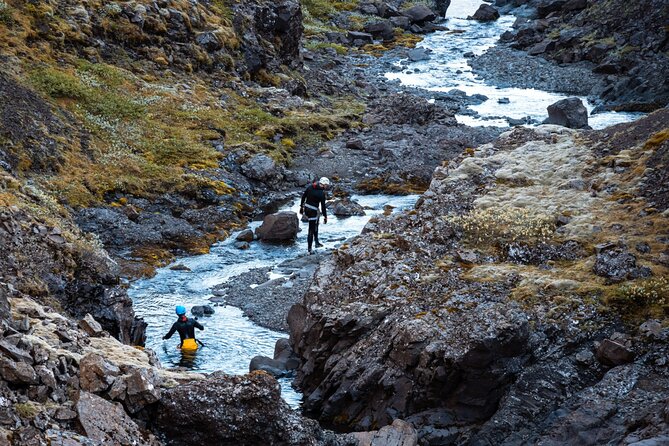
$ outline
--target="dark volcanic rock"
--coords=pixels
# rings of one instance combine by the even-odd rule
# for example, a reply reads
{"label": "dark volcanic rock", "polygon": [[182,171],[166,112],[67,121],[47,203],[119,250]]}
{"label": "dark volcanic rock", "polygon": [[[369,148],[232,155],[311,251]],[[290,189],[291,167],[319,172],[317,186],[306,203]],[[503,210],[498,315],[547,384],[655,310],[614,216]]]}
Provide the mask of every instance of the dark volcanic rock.
{"label": "dark volcanic rock", "polygon": [[390,41],[394,39],[394,28],[390,21],[384,20],[385,21],[375,22],[369,23],[364,26],[364,31],[367,33],[372,34],[375,38],[384,40],[385,41]]}
{"label": "dark volcanic rock", "polygon": [[616,366],[632,362],[634,358],[634,353],[618,342],[607,339],[598,346],[596,356],[599,361],[608,366]]}
{"label": "dark volcanic rock", "polygon": [[147,435],[143,435],[136,423],[128,416],[120,405],[111,403],[98,396],[85,392],[81,392],[76,407],[79,421],[87,437],[99,444],[135,444],[139,446],[148,445],[155,446],[156,442]]}
{"label": "dark volcanic rock", "polygon": [[252,242],[254,239],[254,234],[252,230],[251,229],[247,229],[242,231],[237,235],[236,239],[237,241],[248,242]]}
{"label": "dark volcanic rock", "polygon": [[295,239],[299,230],[299,221],[296,213],[289,211],[283,211],[278,213],[269,215],[265,217],[261,226],[256,229],[256,236],[263,241],[286,241]]}
{"label": "dark volcanic rock", "polygon": [[436,14],[428,7],[424,4],[421,3],[411,7],[402,11],[402,14],[410,19],[411,23],[420,25],[426,22],[431,21],[436,19]]}
{"label": "dark volcanic rock", "polygon": [[483,22],[487,22],[494,21],[499,19],[500,15],[496,8],[484,3],[479,7],[475,13],[471,18],[471,19]]}
{"label": "dark volcanic rock", "polygon": [[358,203],[351,200],[345,199],[343,200],[339,200],[334,203],[330,206],[334,215],[341,216],[355,216],[353,215],[361,216],[365,215],[364,208]]}
{"label": "dark volcanic rock", "polygon": [[241,376],[229,376],[217,373],[202,381],[193,381],[165,391],[158,405],[155,427],[170,439],[172,445],[214,444],[221,445],[248,445],[271,444],[300,445],[309,444],[334,446],[341,443],[334,434],[323,432],[315,421],[302,418],[290,409],[280,396],[280,387],[276,380],[265,373],[257,373]]}
{"label": "dark volcanic rock", "polygon": [[194,316],[198,316],[211,315],[215,313],[215,309],[208,305],[197,305],[199,306],[194,306],[191,308],[191,312]]}
{"label": "dark volcanic rock", "polygon": [[650,276],[652,273],[648,267],[638,267],[636,261],[636,257],[625,249],[615,245],[611,244],[609,245],[598,246],[598,251],[595,264],[593,268],[593,272],[598,275],[607,278],[608,282],[615,283],[631,279]]}
{"label": "dark volcanic rock", "polygon": [[544,124],[552,124],[559,125],[570,128],[581,129],[589,128],[588,123],[588,114],[587,110],[579,98],[572,97],[558,101],[547,108],[549,116],[544,122]]}
{"label": "dark volcanic rock", "polygon": [[247,71],[254,73],[262,69],[277,69],[281,64],[295,68],[300,62],[300,41],[303,32],[302,13],[300,2],[293,0],[280,0],[275,2],[254,1],[235,3],[232,8],[234,16],[233,21],[238,36],[241,36],[241,48]]}

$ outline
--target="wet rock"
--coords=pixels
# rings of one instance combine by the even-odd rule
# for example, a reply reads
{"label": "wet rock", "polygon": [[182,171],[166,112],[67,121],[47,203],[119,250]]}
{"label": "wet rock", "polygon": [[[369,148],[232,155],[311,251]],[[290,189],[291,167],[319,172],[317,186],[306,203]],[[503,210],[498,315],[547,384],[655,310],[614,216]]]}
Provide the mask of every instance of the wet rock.
{"label": "wet rock", "polygon": [[85,332],[90,336],[97,337],[101,336],[105,333],[102,327],[91,315],[87,313],[85,317],[79,321],[78,326]]}
{"label": "wet rock", "polygon": [[137,413],[148,405],[152,404],[159,400],[161,395],[161,391],[159,385],[159,379],[154,369],[148,369],[142,368],[133,370],[131,374],[124,379],[125,385],[125,406],[130,413]]}
{"label": "wet rock", "polygon": [[588,123],[588,114],[587,110],[580,99],[575,97],[571,97],[559,101],[547,107],[549,117],[542,123],[547,124],[552,124],[577,129],[582,129],[589,128]]}
{"label": "wet rock", "polygon": [[429,51],[426,49],[421,47],[417,47],[412,49],[408,51],[408,58],[413,62],[429,60],[430,58]]}
{"label": "wet rock", "polygon": [[170,267],[170,270],[175,271],[183,271],[190,272],[191,270],[190,268],[182,264],[178,264]]}
{"label": "wet rock", "polygon": [[508,104],[510,103],[510,99],[505,97],[504,98],[500,98],[496,101],[500,104]]}
{"label": "wet rock", "polygon": [[236,242],[234,245],[236,249],[243,250],[251,249],[250,248],[250,244],[247,242]]}
{"label": "wet rock", "polygon": [[10,359],[2,357],[0,360],[0,375],[5,381],[16,384],[29,385],[35,385],[39,383],[38,377],[32,366],[23,362],[16,362]]}
{"label": "wet rock", "polygon": [[256,236],[263,241],[286,241],[295,239],[299,230],[299,221],[296,213],[289,211],[283,211],[278,213],[267,215],[264,219],[262,225],[256,229]]}
{"label": "wet rock", "polygon": [[195,316],[213,315],[215,312],[214,308],[208,305],[200,305],[198,306],[193,306],[191,309],[191,313]]}
{"label": "wet rock", "polygon": [[299,360],[292,348],[288,339],[283,338],[278,340],[275,345],[274,355],[274,359],[261,356],[257,356],[252,359],[249,368],[250,372],[261,370],[266,372],[276,377],[290,376],[299,364]]}
{"label": "wet rock", "polygon": [[219,373],[214,374],[206,380],[190,382],[165,391],[157,406],[156,428],[170,439],[170,443],[176,446],[198,444],[314,444],[331,442],[336,445],[333,434],[322,431],[316,422],[297,416],[280,397],[280,388],[276,380],[267,374],[257,372],[242,376],[229,376]]}
{"label": "wet rock", "polygon": [[82,390],[95,393],[104,391],[108,389],[120,372],[119,368],[115,365],[107,361],[100,355],[93,353],[89,353],[82,358],[79,363],[80,377],[80,385]]}
{"label": "wet rock", "polygon": [[242,242],[252,242],[254,239],[254,235],[252,230],[250,229],[246,229],[242,231],[237,235],[236,240]]}
{"label": "wet rock", "polygon": [[632,362],[634,359],[634,353],[618,342],[607,339],[601,343],[597,349],[596,354],[597,359],[603,364],[609,366],[616,366]]}
{"label": "wet rock", "polygon": [[248,161],[241,166],[242,173],[249,178],[268,183],[281,181],[282,176],[276,163],[271,157],[262,154],[255,155]]}
{"label": "wet rock", "polygon": [[76,404],[76,410],[80,424],[87,437],[99,444],[149,445],[154,443],[145,440],[137,425],[126,413],[120,405],[111,403],[96,395],[82,391]]}
{"label": "wet rock", "polygon": [[437,16],[431,9],[424,4],[418,4],[407,9],[402,10],[402,14],[407,17],[408,17],[412,24],[416,24],[421,25],[426,22],[435,20]]}
{"label": "wet rock", "polygon": [[500,15],[496,8],[484,3],[477,10],[474,15],[468,18],[482,22],[490,22],[499,19]]}
{"label": "wet rock", "polygon": [[331,205],[332,213],[337,216],[362,216],[366,215],[363,207],[358,203],[354,201],[347,199],[337,201]]}

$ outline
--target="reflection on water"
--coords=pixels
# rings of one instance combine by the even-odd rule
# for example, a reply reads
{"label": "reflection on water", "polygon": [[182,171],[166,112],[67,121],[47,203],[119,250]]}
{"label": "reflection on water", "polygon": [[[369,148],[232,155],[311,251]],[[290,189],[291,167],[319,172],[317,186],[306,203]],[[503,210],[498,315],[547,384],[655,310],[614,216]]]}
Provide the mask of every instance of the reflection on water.
{"label": "reflection on water", "polygon": [[[570,96],[533,89],[497,87],[474,75],[464,54],[468,52],[480,55],[495,44],[502,33],[510,29],[515,20],[514,16],[504,15],[495,22],[483,23],[466,19],[483,3],[479,0],[453,0],[447,12],[447,27],[458,32],[440,31],[429,35],[418,45],[433,50],[430,60],[410,63],[407,70],[385,74],[388,79],[399,79],[404,85],[418,87],[437,92],[447,92],[453,89],[464,91],[469,95],[481,94],[490,98],[481,104],[469,107],[480,117],[462,116],[455,116],[459,123],[475,126],[485,125],[508,127],[508,121],[499,118],[505,116],[516,119],[530,118],[538,122],[543,121],[547,116],[546,108],[553,103]],[[643,114],[623,112],[603,112],[589,117],[589,123],[592,128],[598,129],[622,122],[628,122],[639,118]],[[584,97],[580,97],[590,113],[594,107]],[[509,99],[508,103],[498,103],[501,98]]]}
{"label": "reflection on water", "polygon": [[[297,243],[278,245],[253,242],[248,250],[239,250],[234,247],[235,235],[213,246],[209,254],[178,259],[177,262],[188,267],[191,271],[174,271],[167,268],[161,268],[153,278],[140,280],[133,283],[129,291],[136,313],[148,322],[147,335],[147,347],[154,349],[165,368],[181,366],[195,371],[210,372],[220,370],[230,374],[247,374],[250,361],[256,355],[272,357],[276,340],[288,335],[260,327],[244,316],[239,308],[228,306],[216,306],[214,315],[198,319],[206,329],[196,334],[204,344],[194,355],[184,355],[177,347],[179,342],[178,335],[167,341],[161,339],[176,319],[173,308],[180,303],[189,309],[193,306],[210,304],[210,288],[250,269],[277,265],[281,262],[306,254],[306,224],[302,224],[303,230],[299,233]],[[412,207],[418,196],[396,197],[375,195],[352,197],[362,205],[370,208],[364,217],[350,217],[343,219],[331,216],[327,225],[320,225],[320,240],[327,250],[333,248],[343,240],[359,234],[370,217],[382,213],[384,206],[388,204],[400,209]],[[301,395],[292,390],[290,378],[280,379],[284,399],[294,407],[299,406]],[[283,209],[297,211],[300,204],[295,203]],[[261,222],[252,222],[250,226],[254,230]]]}

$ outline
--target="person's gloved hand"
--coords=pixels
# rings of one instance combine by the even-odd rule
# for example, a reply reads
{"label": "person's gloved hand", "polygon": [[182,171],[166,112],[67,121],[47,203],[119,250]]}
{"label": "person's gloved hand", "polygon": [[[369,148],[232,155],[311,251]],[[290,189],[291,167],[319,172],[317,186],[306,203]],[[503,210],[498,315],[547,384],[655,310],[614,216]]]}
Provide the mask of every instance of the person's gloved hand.
{"label": "person's gloved hand", "polygon": [[167,336],[162,336],[164,337],[161,339],[166,340],[168,339]]}
{"label": "person's gloved hand", "polygon": [[324,217],[324,224],[327,224],[327,220],[328,221],[327,217]]}
{"label": "person's gloved hand", "polygon": [[299,213],[302,214],[304,213],[304,207],[300,207]]}

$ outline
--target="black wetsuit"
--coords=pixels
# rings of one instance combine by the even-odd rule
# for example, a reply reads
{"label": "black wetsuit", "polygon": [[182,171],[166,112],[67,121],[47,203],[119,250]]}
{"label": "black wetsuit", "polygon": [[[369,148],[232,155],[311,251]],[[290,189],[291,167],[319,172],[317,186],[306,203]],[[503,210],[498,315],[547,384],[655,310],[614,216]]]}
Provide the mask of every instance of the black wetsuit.
{"label": "black wetsuit", "polygon": [[318,230],[319,220],[318,209],[320,204],[322,214],[326,223],[327,223],[326,202],[326,194],[325,189],[320,186],[316,181],[307,187],[302,195],[300,207],[308,219],[309,223],[308,238],[308,250],[311,251],[313,241],[315,240],[317,246],[320,245],[318,238]]}
{"label": "black wetsuit", "polygon": [[189,319],[185,316],[180,316],[178,320],[174,323],[169,331],[162,339],[169,339],[173,335],[175,331],[178,331],[181,339],[181,345],[185,339],[191,338],[195,340],[195,334],[194,329],[197,328],[204,331],[204,327],[200,323],[193,319]]}

